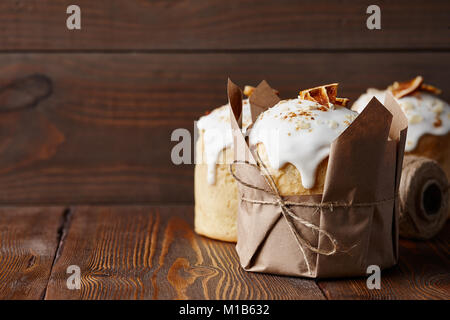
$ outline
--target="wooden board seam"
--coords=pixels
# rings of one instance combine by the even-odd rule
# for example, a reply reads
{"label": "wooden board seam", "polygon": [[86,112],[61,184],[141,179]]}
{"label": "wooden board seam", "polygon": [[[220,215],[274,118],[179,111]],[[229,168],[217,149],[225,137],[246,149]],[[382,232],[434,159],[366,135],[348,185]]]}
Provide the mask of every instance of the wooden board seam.
{"label": "wooden board seam", "polygon": [[62,214],[60,226],[57,231],[58,245],[56,249],[53,261],[50,270],[49,276],[47,280],[47,283],[44,290],[40,300],[46,300],[47,292],[48,285],[53,272],[54,267],[56,262],[61,255],[62,251],[64,247],[64,242],[68,233],[73,216],[75,212],[74,208],[69,207],[64,209]]}

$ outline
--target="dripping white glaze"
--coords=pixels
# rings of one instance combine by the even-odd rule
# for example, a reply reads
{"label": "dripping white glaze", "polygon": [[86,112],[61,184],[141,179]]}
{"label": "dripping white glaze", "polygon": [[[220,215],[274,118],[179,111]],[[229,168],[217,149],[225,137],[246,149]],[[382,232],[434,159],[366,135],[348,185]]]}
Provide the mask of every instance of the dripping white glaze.
{"label": "dripping white glaze", "polygon": [[[408,152],[413,151],[417,146],[419,140],[424,134],[439,135],[446,135],[450,130],[450,105],[438,98],[428,93],[420,92],[413,95],[396,99],[408,119],[408,126],[407,139],[405,149]],[[382,103],[384,103],[386,90],[368,89],[366,93],[360,96],[353,104],[352,109],[360,113],[374,96]]]}
{"label": "dripping white glaze", "polygon": [[276,105],[260,115],[255,122],[249,136],[250,145],[255,146],[259,143],[263,144],[266,150],[270,166],[275,169],[279,169],[288,163],[294,165],[301,174],[303,187],[309,189],[314,188],[317,167],[329,154],[332,142],[348,127],[358,114],[344,107],[334,106],[328,109],[315,102],[297,99],[282,100]]}
{"label": "dripping white glaze", "polygon": [[[209,114],[201,117],[197,123],[197,128],[203,133],[204,153],[204,158],[198,162],[206,162],[207,166],[207,180],[210,185],[215,184],[216,172],[216,167],[219,155],[221,151],[227,148],[232,147],[233,143],[232,133],[230,123],[230,117],[229,104],[228,104],[215,109]],[[249,101],[243,99],[242,124],[244,134],[246,130],[251,123],[251,117]]]}

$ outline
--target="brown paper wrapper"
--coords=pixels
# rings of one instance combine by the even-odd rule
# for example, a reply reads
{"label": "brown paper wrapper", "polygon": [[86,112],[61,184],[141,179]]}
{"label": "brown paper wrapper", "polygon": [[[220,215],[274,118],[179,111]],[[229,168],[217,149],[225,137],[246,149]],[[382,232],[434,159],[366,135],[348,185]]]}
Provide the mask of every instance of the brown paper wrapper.
{"label": "brown paper wrapper", "polygon": [[[265,176],[261,174],[261,166],[257,166],[255,150],[250,150],[245,138],[241,133],[238,121],[242,109],[240,89],[229,80],[228,93],[230,103],[231,123],[235,140],[235,162],[231,169],[236,177],[244,183],[238,183],[241,200],[238,215],[238,240],[236,248],[243,268],[249,271],[315,278],[358,276],[365,275],[368,265],[377,265],[382,269],[395,265],[398,259],[398,225],[399,207],[397,198],[407,130],[407,119],[391,95],[387,96],[384,105],[374,98],[348,128],[332,143],[323,195],[280,197],[273,193],[273,188]],[[256,119],[260,113],[276,104],[280,100],[264,80],[255,90],[250,99],[252,118]],[[287,202],[303,204],[288,206]],[[255,202],[242,201],[248,198]]]}

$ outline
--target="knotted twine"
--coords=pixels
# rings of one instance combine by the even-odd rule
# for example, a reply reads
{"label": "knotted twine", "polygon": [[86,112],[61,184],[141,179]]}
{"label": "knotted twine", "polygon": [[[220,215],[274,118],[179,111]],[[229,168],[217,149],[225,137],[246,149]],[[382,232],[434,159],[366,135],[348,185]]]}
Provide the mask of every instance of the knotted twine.
{"label": "knotted twine", "polygon": [[[338,241],[332,234],[310,222],[296,215],[289,207],[291,206],[315,208],[316,209],[314,213],[321,212],[324,208],[328,209],[332,212],[334,207],[368,207],[383,203],[392,201],[396,199],[397,195],[392,198],[383,200],[365,203],[355,203],[351,204],[345,203],[322,202],[320,203],[300,202],[286,201],[281,194],[274,180],[267,167],[261,159],[257,150],[255,150],[257,165],[251,163],[247,161],[237,160],[233,161],[229,166],[229,170],[231,174],[238,183],[246,187],[268,193],[275,197],[276,201],[268,201],[252,199],[241,197],[241,201],[243,201],[254,204],[273,205],[279,206],[283,217],[287,223],[292,234],[304,258],[309,274],[312,274],[310,263],[304,249],[306,248],[317,254],[328,256],[333,255],[338,251]],[[264,178],[270,190],[264,189],[244,181],[237,176],[234,171],[235,164],[244,164],[249,165],[257,169]],[[332,246],[331,250],[325,250],[315,247],[307,240],[303,238],[295,226],[293,220],[314,231],[318,232],[319,236],[322,234],[329,240]]]}

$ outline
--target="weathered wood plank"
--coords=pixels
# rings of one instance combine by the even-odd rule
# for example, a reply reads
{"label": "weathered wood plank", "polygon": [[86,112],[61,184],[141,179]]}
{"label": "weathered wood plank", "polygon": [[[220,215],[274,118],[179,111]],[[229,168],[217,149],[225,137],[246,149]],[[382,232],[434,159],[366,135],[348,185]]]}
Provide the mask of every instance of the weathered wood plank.
{"label": "weathered wood plank", "polygon": [[434,299],[441,299],[446,300],[450,299],[450,260],[449,256],[450,240],[450,224],[449,222],[439,236],[432,240],[428,241],[422,241],[400,240],[400,260],[398,266],[386,271],[382,272],[380,290],[369,290],[366,285],[366,279],[337,280],[333,281],[319,281],[318,283],[328,299],[419,299],[423,300]]}
{"label": "weathered wood plank", "polygon": [[51,271],[59,240],[58,230],[62,222],[64,208],[24,208],[2,207],[0,211],[0,299],[28,299],[33,300],[42,298],[44,294]]}
{"label": "weathered wood plank", "polygon": [[369,31],[366,26],[368,2],[362,0],[326,1],[310,0],[306,1],[288,0],[242,0],[238,2],[217,0],[202,1],[188,0],[152,1],[79,0],[75,3],[81,7],[82,30],[70,31],[66,29],[66,8],[72,2],[62,1],[41,0],[37,1],[1,1],[0,6],[0,20],[2,24],[0,31],[0,50],[113,50],[210,49],[316,49],[393,48],[397,49],[412,48],[448,48],[450,12],[450,3],[445,0],[430,1],[412,0],[390,1],[376,1],[381,9],[381,30]]}
{"label": "weathered wood plank", "polygon": [[[323,296],[314,281],[245,272],[240,266],[233,244],[211,240],[194,234],[192,226],[193,214],[192,206],[150,207],[86,207],[76,208],[49,282],[46,299],[323,299]],[[66,270],[69,265],[78,265],[81,270],[81,290],[68,290],[66,284]]]}
{"label": "weathered wood plank", "polygon": [[[450,65],[450,53],[310,53],[162,54],[0,54],[0,203],[6,204],[153,203],[193,202],[193,171],[191,165],[174,166],[171,161],[171,149],[177,143],[169,141],[172,131],[177,128],[186,128],[193,132],[193,122],[208,109],[221,105],[226,101],[225,83],[228,76],[241,85],[254,84],[264,78],[281,91],[282,97],[296,97],[299,89],[337,81],[341,82],[340,94],[354,99],[369,86],[385,87],[396,79],[407,79],[416,74],[422,74],[428,82],[444,89],[448,86],[448,72]],[[450,101],[450,91],[444,90],[443,98]]]}

